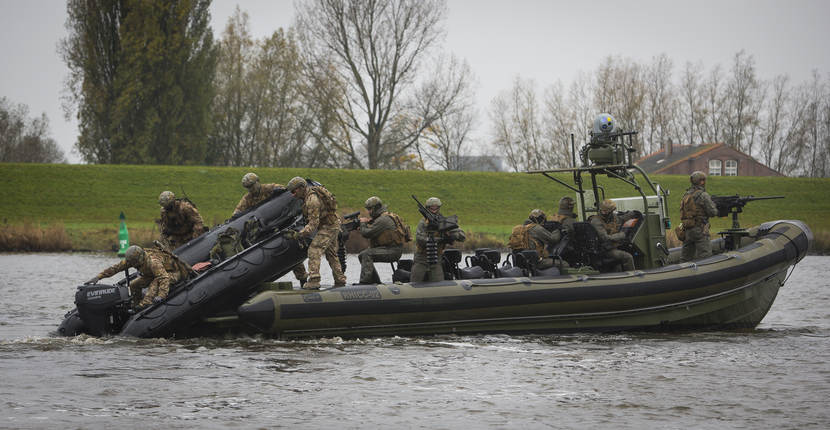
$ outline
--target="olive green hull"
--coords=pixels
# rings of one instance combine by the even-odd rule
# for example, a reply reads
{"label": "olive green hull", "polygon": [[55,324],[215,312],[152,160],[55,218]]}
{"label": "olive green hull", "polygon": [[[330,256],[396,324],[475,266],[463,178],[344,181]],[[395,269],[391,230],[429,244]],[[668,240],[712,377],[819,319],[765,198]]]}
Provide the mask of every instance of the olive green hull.
{"label": "olive green hull", "polygon": [[285,338],[319,336],[363,337],[367,336],[494,333],[527,333],[644,330],[683,330],[753,328],[761,321],[771,306],[791,267],[805,255],[813,236],[808,227],[799,221],[775,221],[750,230],[750,237],[744,239],[742,248],[691,263],[676,264],[652,270],[595,275],[486,279],[404,284],[357,285],[315,292],[287,291],[269,291],[259,294],[239,308],[239,319],[255,331]]}

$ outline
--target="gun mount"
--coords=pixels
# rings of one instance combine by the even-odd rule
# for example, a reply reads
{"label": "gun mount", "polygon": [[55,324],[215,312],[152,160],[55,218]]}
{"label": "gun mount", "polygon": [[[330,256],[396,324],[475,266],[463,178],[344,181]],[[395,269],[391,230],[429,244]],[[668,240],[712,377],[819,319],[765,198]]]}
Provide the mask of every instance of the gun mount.
{"label": "gun mount", "polygon": [[738,214],[742,212],[745,205],[749,202],[759,200],[781,199],[785,196],[769,196],[755,197],[751,195],[743,197],[736,195],[731,196],[711,196],[717,208],[719,217],[725,217],[732,214],[732,226],[728,229],[717,233],[725,238],[727,249],[733,250],[739,248],[741,237],[749,235],[747,230],[740,227],[738,219]]}

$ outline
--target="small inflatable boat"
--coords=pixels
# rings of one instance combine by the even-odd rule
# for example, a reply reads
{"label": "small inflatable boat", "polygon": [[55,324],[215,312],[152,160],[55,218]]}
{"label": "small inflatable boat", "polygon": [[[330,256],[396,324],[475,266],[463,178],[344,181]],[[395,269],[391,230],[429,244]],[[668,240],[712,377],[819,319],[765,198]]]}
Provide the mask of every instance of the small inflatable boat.
{"label": "small inflatable boat", "polygon": [[[296,241],[283,238],[285,230],[301,228],[301,203],[289,193],[282,189],[274,192],[272,196],[250,210],[235,217],[181,246],[172,252],[189,264],[208,260],[210,251],[220,236],[231,227],[240,232],[253,229],[268,236],[251,245],[240,253],[181,285],[173,287],[166,300],[136,313],[131,312],[127,277],[112,285],[100,284],[79,286],[74,297],[77,308],[67,313],[57,332],[67,337],[83,333],[94,335],[118,334],[125,330],[128,335],[148,337],[168,336],[184,331],[205,314],[220,312],[224,309],[233,309],[245,300],[259,283],[282,275],[306,258],[306,250]],[[136,272],[129,277],[137,277]]]}

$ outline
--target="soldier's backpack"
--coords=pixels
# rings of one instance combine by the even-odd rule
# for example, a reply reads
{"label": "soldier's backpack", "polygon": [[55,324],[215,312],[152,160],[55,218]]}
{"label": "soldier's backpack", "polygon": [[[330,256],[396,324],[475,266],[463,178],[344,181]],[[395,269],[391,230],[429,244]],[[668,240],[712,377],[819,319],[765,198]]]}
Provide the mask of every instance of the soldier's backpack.
{"label": "soldier's backpack", "polygon": [[537,224],[528,224],[524,225],[518,225],[513,228],[511,235],[509,239],[508,246],[511,250],[519,250],[532,249],[529,242],[529,230]]}
{"label": "soldier's backpack", "polygon": [[394,213],[390,212],[386,212],[389,217],[394,221],[396,228],[397,233],[399,234],[402,239],[402,243],[410,242],[412,241],[411,230],[410,226],[404,223],[400,216]]}
{"label": "soldier's backpack", "polygon": [[211,249],[209,254],[211,262],[217,264],[244,250],[241,236],[238,230],[232,227],[228,227],[227,229],[218,235],[215,245]]}

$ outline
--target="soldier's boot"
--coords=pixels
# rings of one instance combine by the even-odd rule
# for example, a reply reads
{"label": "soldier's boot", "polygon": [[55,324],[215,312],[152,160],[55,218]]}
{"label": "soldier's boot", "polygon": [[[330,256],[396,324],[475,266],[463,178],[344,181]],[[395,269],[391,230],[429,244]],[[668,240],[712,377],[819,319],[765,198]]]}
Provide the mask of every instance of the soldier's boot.
{"label": "soldier's boot", "polygon": [[345,286],[346,284],[346,277],[344,274],[340,273],[335,273],[334,275],[335,279],[334,286],[337,287]]}
{"label": "soldier's boot", "polygon": [[311,290],[319,290],[320,288],[320,279],[321,278],[318,277],[314,278],[309,278],[307,282],[301,287],[302,289]]}

